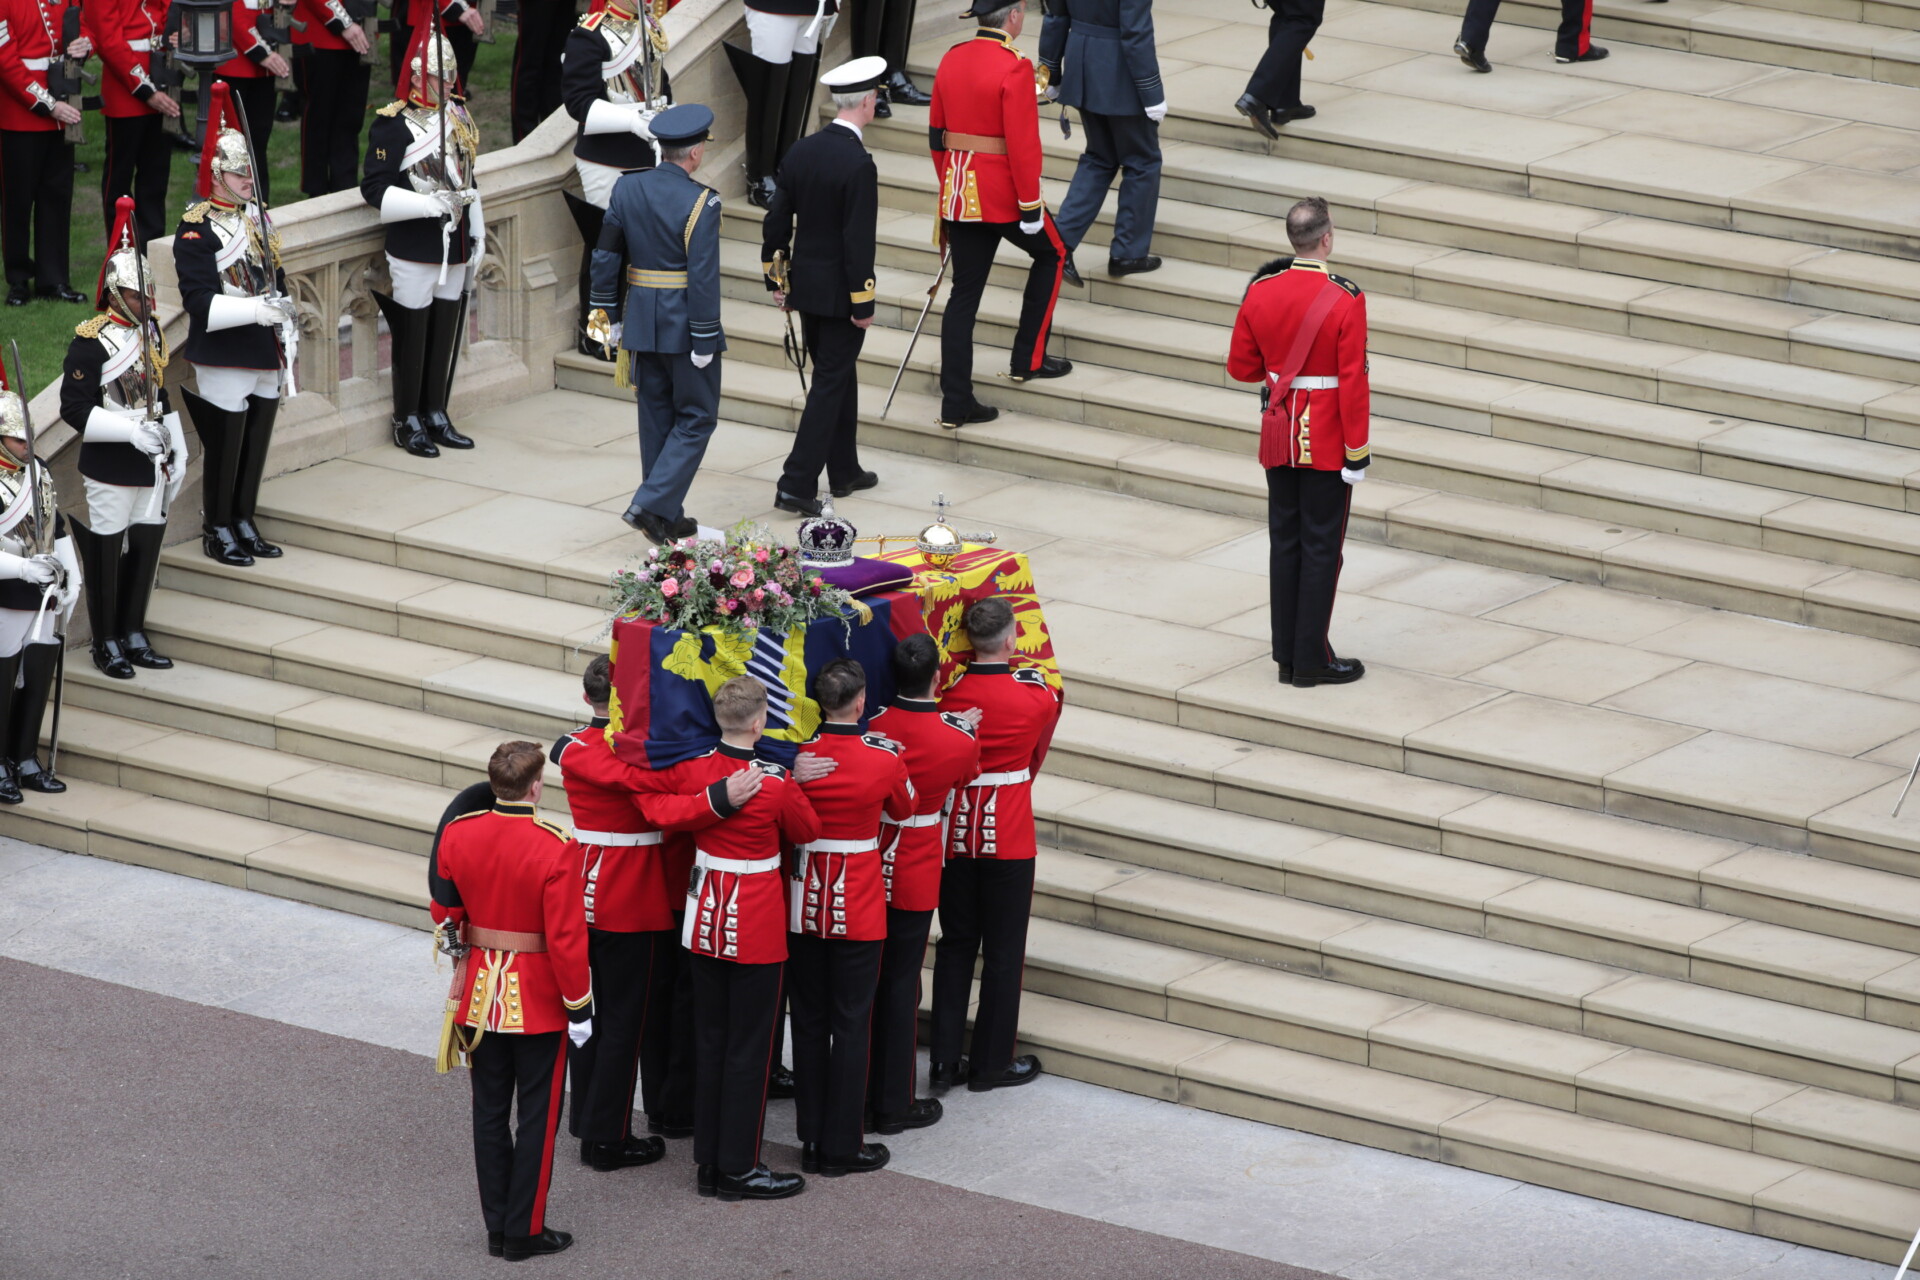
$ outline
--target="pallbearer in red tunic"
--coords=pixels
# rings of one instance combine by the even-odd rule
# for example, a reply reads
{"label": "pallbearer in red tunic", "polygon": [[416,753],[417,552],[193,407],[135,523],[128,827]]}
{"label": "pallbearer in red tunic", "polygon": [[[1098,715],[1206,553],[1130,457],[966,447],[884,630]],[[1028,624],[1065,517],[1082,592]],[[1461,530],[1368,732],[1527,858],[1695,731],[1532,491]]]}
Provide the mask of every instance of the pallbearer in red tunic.
{"label": "pallbearer in red tunic", "polygon": [[888,896],[886,933],[872,1024],[868,1098],[875,1131],[891,1134],[936,1123],[943,1113],[938,1099],[915,1099],[918,1013],[926,945],[939,894],[944,852],[944,815],[954,789],[980,773],[977,728],[981,713],[976,707],[963,714],[941,711],[934,696],[941,656],[930,635],[917,634],[900,641],[892,656],[896,700],[871,718],[870,729],[902,744],[915,793],[914,814],[905,818],[883,817],[881,858]]}
{"label": "pallbearer in red tunic", "polygon": [[[579,872],[565,830],[537,818],[544,754],[535,743],[513,740],[497,747],[487,768],[495,805],[451,820],[443,830],[430,859],[431,914],[446,941],[464,944],[449,1001],[449,1043],[442,1046],[442,1069],[460,1052],[472,1068],[474,1144],[482,1208],[492,1254],[514,1260],[564,1250],[573,1236],[546,1226],[544,1217],[564,1085],[568,1042],[583,1044],[591,1037],[593,1004]],[[517,1096],[518,1126],[509,1124]]]}
{"label": "pallbearer in red tunic", "polygon": [[[614,756],[608,741],[609,659],[602,654],[590,663],[583,677],[584,698],[594,713],[590,724],[557,740],[549,754],[562,773],[574,824],[572,852],[582,868],[585,918],[596,1008],[596,1035],[572,1056],[571,1134],[581,1140],[581,1161],[602,1173],[651,1163],[666,1154],[662,1136],[633,1137],[632,1107],[653,1000],[671,1005],[679,942],[677,912],[685,897],[687,864],[670,865],[659,830],[640,813],[637,778],[646,772]],[[670,1037],[672,1028],[663,1017],[655,1030]],[[690,1128],[690,1096],[683,1121]]]}
{"label": "pallbearer in red tunic", "polygon": [[[940,703],[943,711],[981,710],[979,774],[955,792],[947,829],[947,857],[940,890],[941,939],[937,945],[932,1016],[932,1084],[951,1086],[965,1076],[971,1092],[1028,1083],[1040,1074],[1040,1062],[1032,1055],[1014,1056],[1036,849],[1030,783],[1042,764],[1060,713],[1060,700],[1038,668],[1011,666],[1018,629],[1009,604],[995,596],[970,605],[964,618],[975,658]],[[980,994],[971,1044],[970,1073],[962,1073],[960,1055],[969,991],[977,954],[981,957]]]}
{"label": "pallbearer in red tunic", "polygon": [[802,844],[819,836],[819,823],[807,798],[780,765],[755,760],[754,750],[766,726],[766,690],[750,675],[724,683],[712,697],[723,740],[713,752],[647,775],[642,798],[643,812],[662,829],[694,831],[697,851],[688,891],[682,940],[692,954],[695,1055],[695,1148],[699,1192],[726,1200],[786,1198],[805,1190],[802,1175],[772,1172],[759,1160],[765,1100],[783,972],[788,954],[782,842]]}
{"label": "pallbearer in red tunic", "polygon": [[1337,657],[1327,636],[1341,565],[1351,486],[1364,480],[1370,459],[1366,308],[1360,287],[1326,269],[1334,232],[1325,200],[1312,198],[1295,203],[1286,220],[1295,256],[1266,264],[1250,284],[1236,319],[1227,370],[1237,381],[1261,383],[1263,409],[1260,463],[1266,472],[1269,496],[1272,650],[1280,682],[1298,687],[1354,682],[1365,674],[1362,662]]}
{"label": "pallbearer in red tunic", "polygon": [[830,1176],[878,1170],[889,1160],[887,1147],[863,1142],[871,1018],[887,924],[885,879],[880,853],[883,814],[901,820],[914,813],[914,792],[901,745],[880,735],[862,733],[859,723],[865,712],[866,675],[857,660],[841,659],[827,663],[815,678],[814,695],[827,719],[802,751],[835,761],[834,771],[803,787],[820,822],[820,836],[796,850],[789,887],[791,1006],[796,1117],[804,1170]]}

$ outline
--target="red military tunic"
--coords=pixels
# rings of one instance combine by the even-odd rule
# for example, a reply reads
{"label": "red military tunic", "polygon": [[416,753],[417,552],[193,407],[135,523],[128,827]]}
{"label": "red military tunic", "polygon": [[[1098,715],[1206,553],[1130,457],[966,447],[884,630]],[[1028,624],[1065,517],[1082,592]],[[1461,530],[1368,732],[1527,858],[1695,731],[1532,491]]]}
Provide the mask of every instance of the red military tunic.
{"label": "red military tunic", "polygon": [[820,835],[796,852],[789,894],[790,930],[831,940],[870,941],[886,938],[886,889],[880,849],[882,815],[909,818],[915,810],[915,794],[902,746],[878,734],[862,734],[857,724],[825,723],[802,750],[837,761],[834,771],[803,786],[819,820]]}
{"label": "red military tunic", "polygon": [[63,128],[51,116],[55,100],[47,87],[47,71],[53,59],[60,57],[59,42],[66,6],[65,0],[0,0],[0,130],[19,132],[44,132]]}
{"label": "red military tunic", "polygon": [[598,720],[561,740],[552,756],[561,770],[574,823],[573,842],[582,866],[586,923],[593,928],[613,932],[659,931],[674,928],[674,913],[683,906],[693,854],[690,839],[667,846],[660,831],[641,811],[639,787],[649,771],[627,763],[614,754],[606,738],[606,720]]}
{"label": "red military tunic", "polygon": [[581,914],[579,872],[564,829],[539,819],[532,803],[497,801],[493,808],[455,818],[444,830],[435,858],[435,877],[452,891],[437,887],[431,915],[436,923],[461,923],[470,942],[476,929],[545,936],[545,951],[518,951],[475,944],[463,959],[454,989],[468,992],[459,1016],[462,1024],[492,1033],[537,1034],[564,1030],[569,1022],[590,1016],[592,1001],[585,924]]}
{"label": "red military tunic", "polygon": [[239,79],[253,79],[271,75],[262,64],[273,51],[272,45],[257,30],[258,19],[271,7],[272,0],[233,0],[231,15],[231,34],[236,56],[219,65],[216,72],[222,76]]}
{"label": "red military tunic", "polygon": [[688,890],[682,942],[693,953],[746,964],[778,963],[787,959],[787,914],[781,853],[783,841],[798,844],[818,837],[819,821],[802,790],[777,763],[760,762],[767,775],[758,793],[738,810],[726,799],[725,780],[754,761],[753,752],[723,743],[705,755],[651,774],[645,779],[641,803],[644,814],[664,830],[692,831],[697,852]]}
{"label": "red military tunic", "polygon": [[[1012,38],[1002,31],[982,27],[973,38],[953,47],[943,56],[933,85],[929,119],[933,160],[941,186],[939,217],[949,221],[1008,223],[1036,219],[1043,206],[1041,186],[1042,154],[1034,66],[1015,49]],[[967,143],[970,138],[1000,140],[996,143]]]}
{"label": "red military tunic", "polygon": [[293,42],[298,45],[305,45],[324,50],[345,50],[351,47],[344,38],[348,26],[357,24],[341,0],[295,0],[294,19],[305,26],[293,28]]}
{"label": "red military tunic", "polygon": [[[1263,418],[1259,458],[1262,468],[1287,466],[1320,470],[1361,469],[1368,464],[1370,408],[1365,301],[1359,286],[1329,271],[1324,263],[1298,258],[1270,262],[1249,286],[1237,316],[1228,359],[1228,373],[1238,381],[1264,383],[1270,404]],[[1302,361],[1295,353],[1296,339],[1310,319],[1320,325]],[[1289,377],[1285,366],[1291,357],[1299,362]],[[1284,375],[1289,386],[1274,385]]]}
{"label": "red military tunic", "polygon": [[164,39],[168,0],[83,0],[83,28],[105,66],[99,80],[103,115],[116,118],[135,117],[149,113],[145,103],[158,90],[149,77],[151,50]]}
{"label": "red military tunic", "polygon": [[979,773],[955,793],[948,825],[946,847],[951,858],[1033,859],[1036,851],[1031,792],[1032,779],[1042,764],[1061,711],[1061,701],[1037,666],[1010,667],[1007,663],[973,663],[940,701],[942,711],[958,712],[977,706],[984,712],[979,731]]}
{"label": "red military tunic", "polygon": [[869,728],[902,744],[916,796],[914,816],[902,821],[884,818],[882,858],[889,906],[905,911],[932,911],[938,906],[940,878],[943,862],[944,816],[954,789],[980,774],[980,744],[971,725],[954,713],[940,711],[937,701],[900,698],[872,718]]}

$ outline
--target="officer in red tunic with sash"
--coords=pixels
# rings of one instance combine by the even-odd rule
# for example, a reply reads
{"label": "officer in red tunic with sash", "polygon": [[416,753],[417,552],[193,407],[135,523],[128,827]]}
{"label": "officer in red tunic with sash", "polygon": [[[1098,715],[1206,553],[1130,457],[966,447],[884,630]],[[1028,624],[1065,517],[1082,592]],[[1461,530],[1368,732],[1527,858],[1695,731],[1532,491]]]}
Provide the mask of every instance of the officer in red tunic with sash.
{"label": "officer in red tunic with sash", "polygon": [[[594,713],[590,724],[556,741],[549,756],[561,770],[574,824],[573,853],[581,863],[590,965],[596,1000],[596,1035],[573,1056],[570,1132],[581,1141],[581,1161],[601,1173],[649,1164],[666,1154],[662,1136],[633,1137],[632,1107],[647,1031],[672,1037],[670,1022],[650,1019],[654,999],[671,1006],[679,936],[676,914],[684,899],[689,862],[668,857],[660,832],[639,811],[637,778],[643,771],[615,756],[608,742],[609,659],[603,654],[592,660],[583,676],[584,697]],[[689,1136],[690,1100],[684,1102],[681,1136]],[[665,1093],[665,1081],[651,1081],[657,1093]]]}
{"label": "officer in red tunic with sash", "polygon": [[760,1160],[766,1090],[789,938],[781,843],[801,844],[819,837],[819,822],[803,791],[780,765],[756,760],[755,749],[767,722],[766,690],[754,677],[742,675],[723,684],[713,695],[713,710],[723,735],[719,747],[703,756],[646,775],[641,805],[648,818],[663,829],[694,831],[697,851],[690,881],[682,940],[692,955],[696,1084],[694,1141],[699,1193],[728,1201],[787,1198],[805,1190],[804,1176],[770,1171]]}
{"label": "officer in red tunic with sash", "polygon": [[[440,1057],[443,1071],[458,1051],[472,1067],[474,1150],[490,1253],[512,1261],[565,1250],[573,1236],[546,1226],[544,1216],[565,1079],[568,1043],[585,1044],[592,1034],[592,994],[579,872],[565,830],[537,818],[545,753],[534,742],[502,742],[488,762],[488,778],[496,803],[447,823],[429,861],[430,911],[444,942],[462,952],[449,1001],[447,1038]],[[519,1111],[517,1127],[508,1122],[517,1096]]]}
{"label": "officer in red tunic with sash", "polygon": [[1334,232],[1325,200],[1311,197],[1294,204],[1286,219],[1294,255],[1262,266],[1247,290],[1235,322],[1227,370],[1236,381],[1261,383],[1263,411],[1259,460],[1266,473],[1269,494],[1272,649],[1280,683],[1300,688],[1357,681],[1365,674],[1361,661],[1337,657],[1327,635],[1340,571],[1352,486],[1363,481],[1370,461],[1366,301],[1358,286],[1326,268]]}
{"label": "officer in red tunic with sash", "polygon": [[833,772],[803,787],[820,822],[820,836],[796,850],[789,887],[791,1006],[796,1118],[804,1170],[831,1177],[877,1170],[889,1162],[887,1147],[863,1142],[871,1018],[887,924],[885,880],[880,852],[883,813],[897,820],[912,817],[916,803],[901,744],[860,729],[865,710],[866,676],[857,660],[839,659],[827,663],[815,678],[815,697],[827,718],[803,752],[836,761]]}
{"label": "officer in red tunic with sash", "polygon": [[1009,377],[1015,381],[1066,376],[1071,362],[1045,353],[1067,251],[1045,207],[1040,183],[1042,160],[1034,67],[1013,46],[1022,29],[1026,0],[976,0],[964,16],[980,20],[976,36],[948,50],[936,73],[930,109],[930,147],[941,190],[939,212],[943,242],[951,256],[952,292],[942,319],[940,425],[949,429],[994,420],[998,410],[978,403],[973,394],[973,331],[979,305],[1001,240],[1010,241],[1032,258],[1012,351]]}
{"label": "officer in red tunic with sash", "polygon": [[923,633],[900,640],[892,655],[896,700],[871,718],[870,730],[902,744],[915,794],[914,814],[903,819],[883,815],[881,859],[887,894],[886,933],[872,1023],[868,1093],[873,1130],[886,1135],[933,1125],[943,1116],[938,1099],[915,1099],[918,1013],[926,945],[940,890],[945,812],[954,789],[980,774],[977,730],[982,714],[977,707],[960,714],[940,711],[935,695],[941,656],[932,637]]}
{"label": "officer in red tunic with sash", "polygon": [[[971,1092],[1026,1084],[1040,1075],[1040,1062],[1032,1055],[1014,1056],[1036,850],[1031,793],[1032,780],[1042,764],[1060,713],[1060,700],[1038,667],[1012,665],[1019,630],[1010,605],[1000,597],[988,597],[968,607],[964,621],[975,657],[941,702],[942,711],[981,710],[979,773],[955,792],[946,835],[947,861],[940,888],[941,940],[937,943],[932,1014],[931,1079],[936,1088],[966,1081]],[[981,957],[980,990],[971,1047],[970,1072],[962,1070],[960,1051],[976,955]]]}

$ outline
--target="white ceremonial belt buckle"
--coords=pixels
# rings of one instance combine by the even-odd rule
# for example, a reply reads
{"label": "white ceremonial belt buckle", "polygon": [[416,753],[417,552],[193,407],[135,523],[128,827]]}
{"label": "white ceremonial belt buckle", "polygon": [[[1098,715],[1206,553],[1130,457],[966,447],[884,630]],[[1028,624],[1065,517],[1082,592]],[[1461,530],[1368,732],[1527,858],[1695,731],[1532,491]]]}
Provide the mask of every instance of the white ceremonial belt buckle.
{"label": "white ceremonial belt buckle", "polygon": [[778,855],[761,859],[741,859],[713,856],[697,849],[695,862],[696,867],[712,872],[721,872],[739,875],[755,874],[779,870],[782,861]]}
{"label": "white ceremonial belt buckle", "polygon": [[128,48],[134,52],[152,52],[152,40],[145,38],[128,41]]}
{"label": "white ceremonial belt buckle", "polygon": [[1029,781],[1032,776],[1030,768],[1009,772],[983,773],[967,785],[973,787],[995,787],[1013,785]]}
{"label": "white ceremonial belt buckle", "polygon": [[30,57],[21,59],[22,65],[27,69],[33,71],[47,71],[51,64],[51,59],[43,57]]}
{"label": "white ceremonial belt buckle", "polygon": [[1310,377],[1297,377],[1290,383],[1291,389],[1312,390],[1333,389],[1338,387],[1340,379],[1336,376],[1312,376]]}
{"label": "white ceremonial belt buckle", "polygon": [[663,841],[662,832],[604,832],[575,829],[573,833],[574,838],[579,844],[606,847],[628,847],[658,845]]}
{"label": "white ceremonial belt buckle", "polygon": [[915,815],[905,819],[897,819],[883,814],[881,822],[901,828],[925,828],[939,825],[945,816],[943,810],[930,813]]}
{"label": "white ceremonial belt buckle", "polygon": [[862,840],[824,839],[813,841],[801,846],[802,851],[811,854],[855,854],[874,851],[879,848],[879,841],[876,837]]}

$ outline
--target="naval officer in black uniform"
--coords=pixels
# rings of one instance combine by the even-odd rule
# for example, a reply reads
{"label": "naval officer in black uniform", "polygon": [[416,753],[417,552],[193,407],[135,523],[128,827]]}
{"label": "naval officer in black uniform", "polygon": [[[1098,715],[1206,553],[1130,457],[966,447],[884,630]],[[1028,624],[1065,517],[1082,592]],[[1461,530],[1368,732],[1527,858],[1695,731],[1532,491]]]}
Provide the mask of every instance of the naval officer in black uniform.
{"label": "naval officer in black uniform", "polygon": [[622,519],[658,545],[695,533],[698,524],[683,511],[686,493],[699,468],[717,420],[720,386],[720,354],[726,347],[720,319],[719,244],[722,211],[719,194],[692,178],[703,161],[714,113],[702,104],[681,104],[654,115],[649,129],[660,148],[660,165],[617,181],[594,254],[589,332],[606,346],[627,351],[638,407],[643,479]]}
{"label": "naval officer in black uniform", "polygon": [[[840,497],[877,485],[877,477],[859,466],[856,441],[858,406],[856,364],[875,311],[875,249],[877,214],[877,169],[863,142],[863,130],[872,122],[889,66],[883,57],[857,57],[820,78],[834,99],[837,119],[793,145],[780,167],[763,228],[763,270],[777,306],[798,312],[815,371],[796,436],[776,490],[776,507],[804,515],[819,516],[818,480],[824,464],[833,496]],[[774,274],[774,257],[792,248],[790,274],[784,292]]]}

